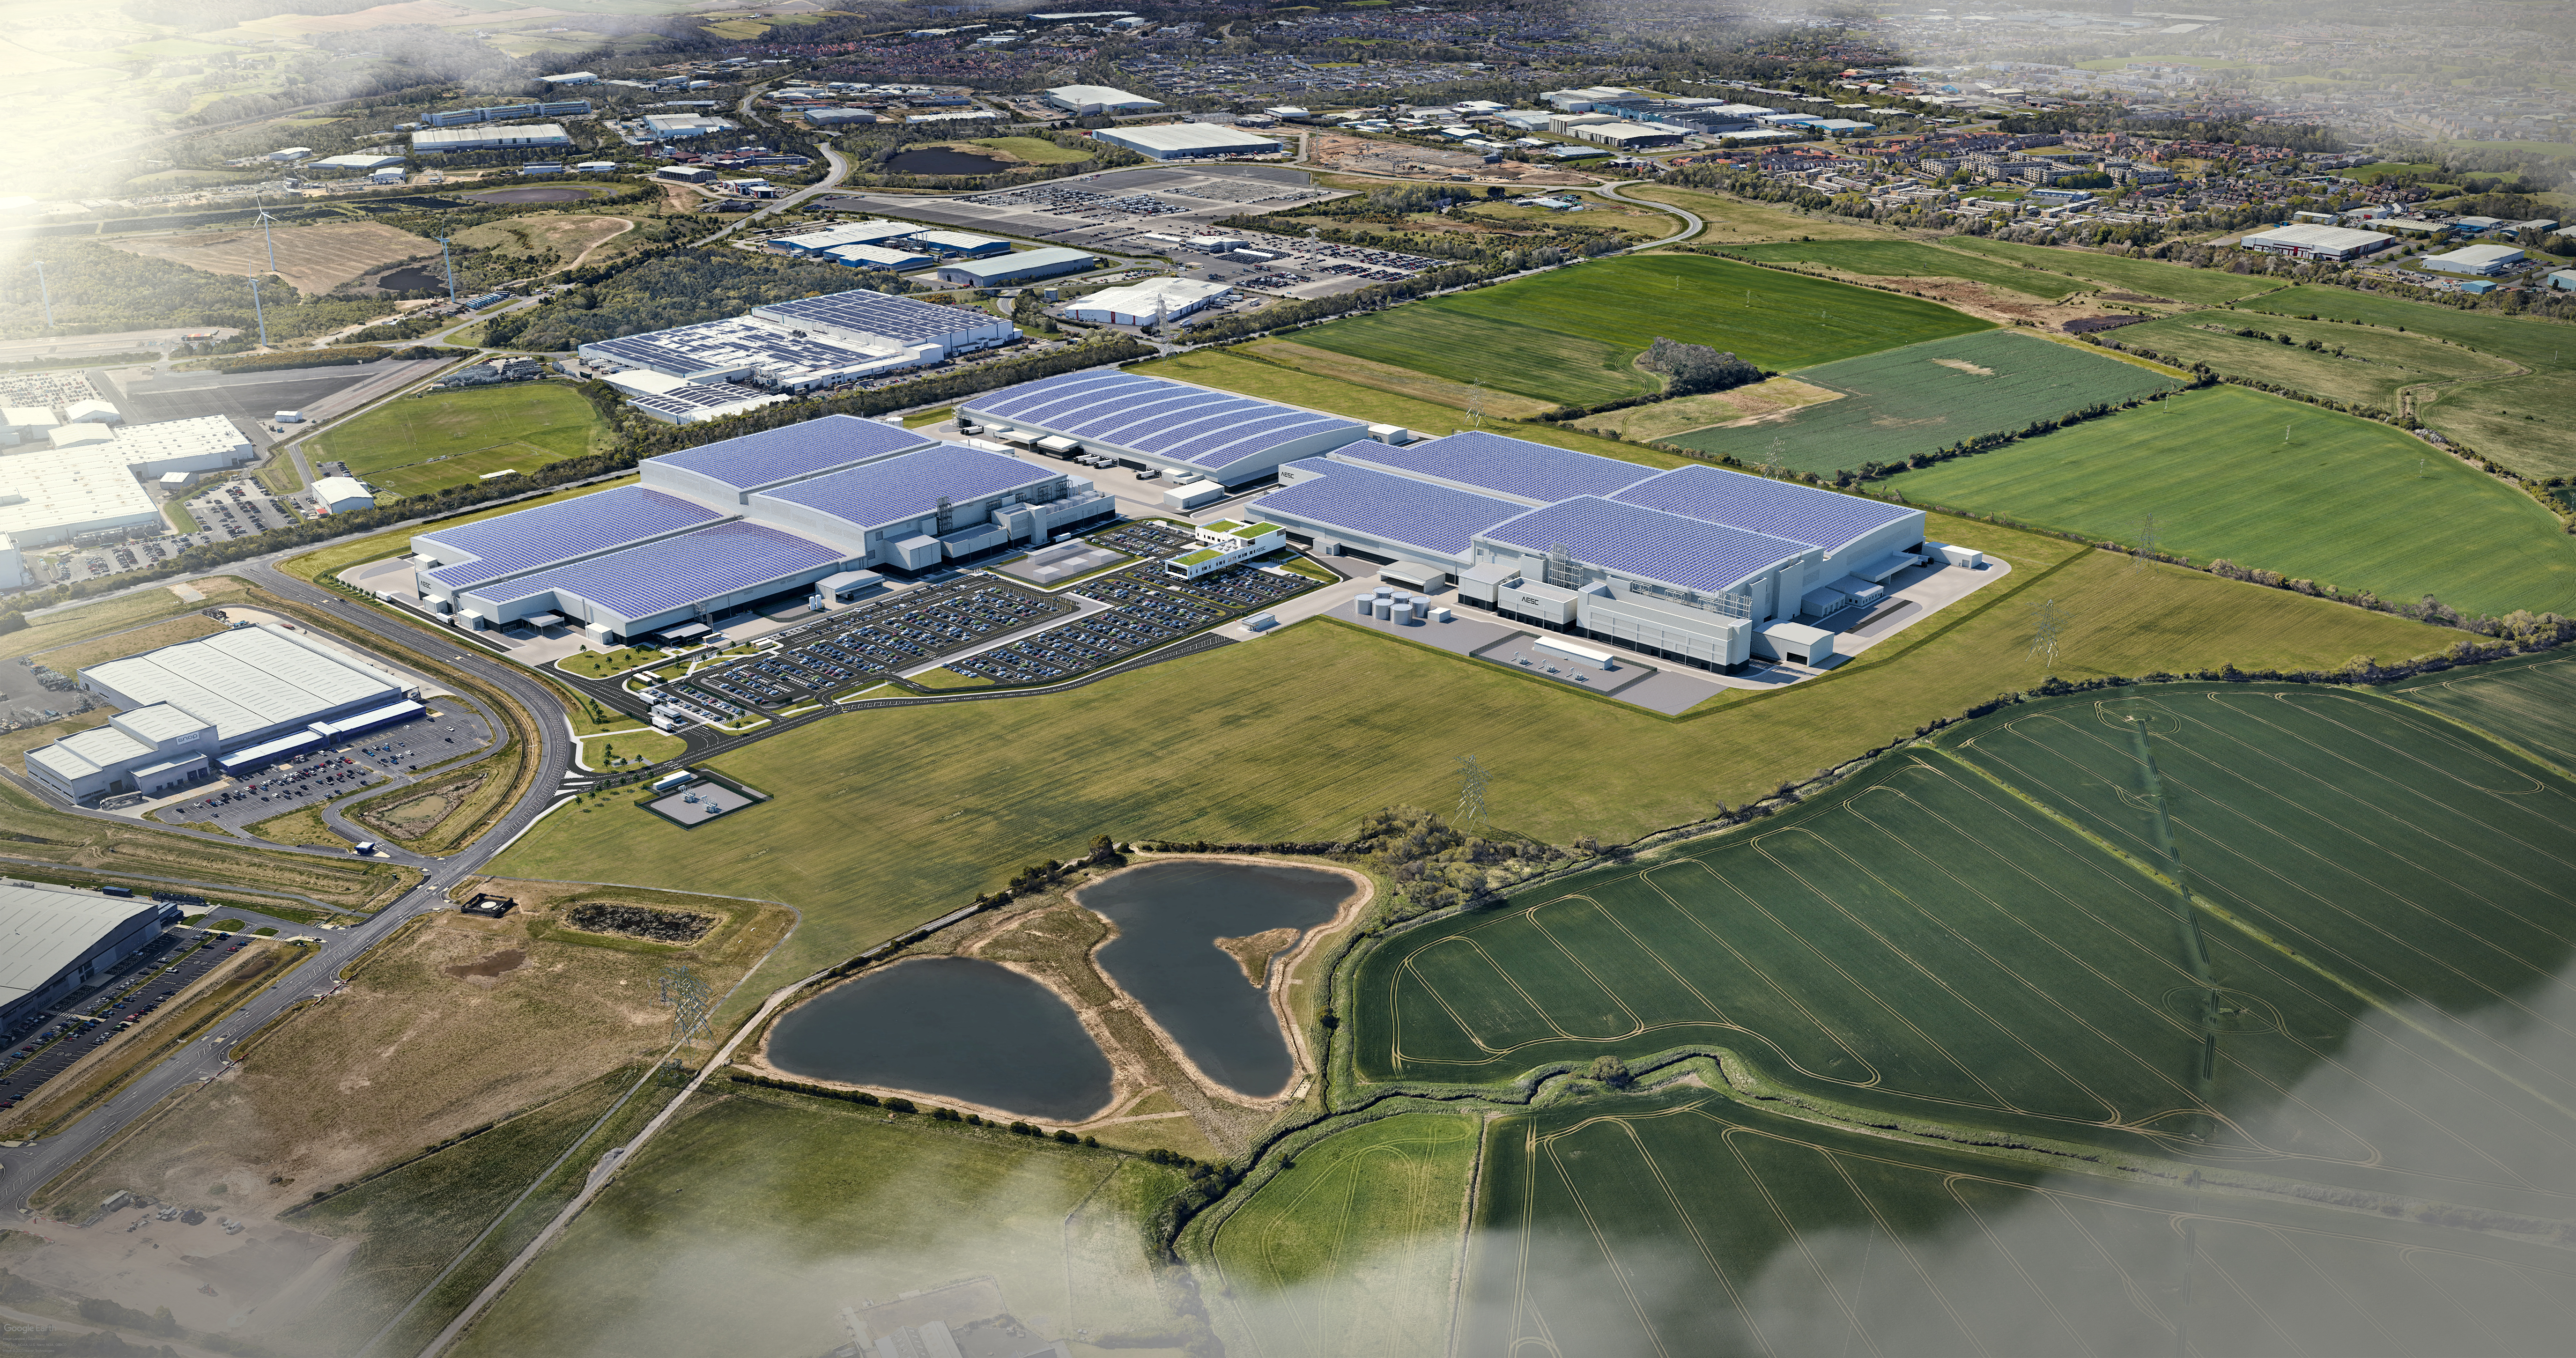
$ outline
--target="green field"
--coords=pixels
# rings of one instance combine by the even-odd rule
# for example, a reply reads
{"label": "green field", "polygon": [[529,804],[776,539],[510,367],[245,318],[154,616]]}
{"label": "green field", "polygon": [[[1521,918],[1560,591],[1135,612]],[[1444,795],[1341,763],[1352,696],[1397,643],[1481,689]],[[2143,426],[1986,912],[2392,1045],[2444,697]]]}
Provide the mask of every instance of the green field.
{"label": "green field", "polygon": [[1914,342],[1990,328],[1989,324],[1925,301],[1700,255],[1650,255],[1613,258],[1299,331],[1296,342],[1462,382],[1481,381],[1504,390],[1565,404],[1587,404],[1657,390],[1658,380],[1630,363],[1658,337],[1714,346],[1768,369],[1792,370]]}
{"label": "green field", "polygon": [[566,384],[532,382],[429,393],[392,401],[318,437],[306,453],[311,461],[337,460],[390,496],[414,495],[473,481],[484,474],[509,468],[529,473],[544,465],[588,453],[604,426],[590,403]]}
{"label": "green field", "polygon": [[[2123,558],[1980,523],[1935,517],[1932,535],[1994,553],[2016,571],[1959,605],[1954,619],[1866,653],[1827,681],[1766,694],[1733,689],[1681,724],[1539,680],[1325,620],[1045,698],[956,704],[837,716],[721,756],[710,767],[779,796],[757,819],[681,831],[632,807],[544,820],[494,863],[498,875],[658,884],[786,901],[804,921],[745,995],[830,964],[1003,884],[1021,865],[1069,856],[1094,836],[1232,840],[1312,839],[1346,833],[1361,815],[1394,802],[1437,807],[1455,799],[1452,758],[1481,750],[1511,830],[1557,844],[1588,834],[1622,841],[1750,798],[2006,689],[2036,686],[2045,671],[2028,653],[2027,603],[2043,590],[2072,613],[2056,673],[2070,678],[2221,667],[2333,667],[2364,653],[2392,661],[2447,647],[2456,632],[2171,567],[2132,572]],[[1165,747],[1193,750],[1187,771],[1136,753]],[[1316,703],[1316,692],[1371,693],[1367,704]],[[847,834],[847,818],[864,806],[870,833]]]}
{"label": "green field", "polygon": [[2181,385],[2155,372],[2102,354],[2011,331],[1994,331],[1937,340],[1805,370],[1799,380],[1846,394],[1842,399],[1806,406],[1757,424],[1706,429],[1668,436],[1664,441],[1705,452],[1731,455],[1751,465],[1774,463],[1798,471],[1830,472],[1876,462],[1892,464],[1988,433],[2007,432],[2099,404],[2115,404]]}
{"label": "green field", "polygon": [[2098,285],[2180,301],[2216,305],[2288,287],[2283,281],[2151,260],[2133,259],[2086,250],[2032,245],[1971,236],[1945,238],[1943,245],[2092,281]]}
{"label": "green field", "polygon": [[2558,1299],[2576,1277],[2563,1252],[2410,1222],[2262,1199],[2037,1171],[1926,1145],[1818,1126],[1697,1091],[1505,1117],[1490,1124],[1459,1354],[1764,1355],[2319,1354],[2396,1358],[2435,1352],[2509,1356],[2551,1351],[2564,1331]]}
{"label": "green field", "polygon": [[2450,673],[2407,680],[2388,687],[2389,693],[2493,733],[2565,771],[2576,774],[2576,655],[2545,654]]}
{"label": "green field", "polygon": [[1131,1157],[982,1130],[783,1095],[749,1092],[699,1102],[662,1132],[478,1324],[457,1350],[465,1355],[596,1355],[821,1354],[851,1339],[841,1312],[975,1275],[992,1275],[1008,1311],[1042,1334],[1178,1334],[1185,1324],[1159,1299],[1145,1252],[1144,1218],[1184,1182],[1178,1173]]}
{"label": "green field", "polygon": [[[2305,393],[2397,412],[2401,388],[2418,387],[2426,398],[2439,393],[2427,385],[2510,376],[2520,370],[2514,364],[2423,335],[2325,322],[2221,312],[2195,312],[2121,328],[2112,337],[2124,345],[2149,349],[2184,367],[2203,362],[2221,374],[2246,377]],[[2254,329],[2273,336],[2288,335],[2294,343],[2235,334],[2238,329]],[[2313,339],[2323,350],[2305,348]]]}
{"label": "green field", "polygon": [[2043,269],[2027,269],[1992,258],[1910,241],[1880,240],[1767,243],[1728,247],[1730,252],[1766,262],[1808,264],[1855,274],[1885,277],[1954,277],[1979,282],[2036,297],[2053,299],[2089,286],[2077,278]]}
{"label": "green field", "polygon": [[1213,1246],[1222,1303],[1212,1314],[1230,1349],[1276,1358],[1336,1358],[1363,1353],[1424,1354],[1440,1352],[1449,1326],[1449,1281],[1458,1259],[1469,1175],[1480,1128],[1473,1118],[1423,1113],[1390,1117],[1333,1135],[1301,1154],[1221,1224]]}
{"label": "green field", "polygon": [[2519,609],[2576,613],[2576,544],[2548,511],[2510,487],[2383,425],[2241,388],[2217,386],[1987,452],[1898,475],[1889,484],[1915,502],[1990,512],[2099,539],[2134,542],[2151,513],[2159,549],[2201,561],[2217,558],[2404,601],[2431,594],[2463,612],[2498,615]]}
{"label": "green field", "polygon": [[[2318,334],[2356,335],[2356,326],[2402,328],[2410,335],[2428,335],[2528,369],[2529,374],[2466,383],[2417,404],[2416,415],[2426,424],[2465,443],[2491,460],[2537,479],[2576,474],[2576,380],[2576,328],[2563,323],[2375,296],[2337,288],[2304,286],[2273,294],[2244,306],[2276,315],[2356,323],[2318,327]],[[2255,320],[2256,326],[2276,328],[2267,320]]]}

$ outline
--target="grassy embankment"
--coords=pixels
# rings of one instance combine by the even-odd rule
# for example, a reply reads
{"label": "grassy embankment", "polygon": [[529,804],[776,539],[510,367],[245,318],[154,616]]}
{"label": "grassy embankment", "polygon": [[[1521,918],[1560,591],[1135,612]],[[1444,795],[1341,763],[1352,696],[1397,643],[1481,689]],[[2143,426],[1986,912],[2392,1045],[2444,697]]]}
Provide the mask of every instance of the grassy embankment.
{"label": "grassy embankment", "polygon": [[2170,300],[2214,306],[2287,288],[2287,281],[2161,261],[2121,257],[2088,250],[2033,245],[1973,236],[1957,236],[1944,239],[1943,246],[2079,278],[2101,286]]}

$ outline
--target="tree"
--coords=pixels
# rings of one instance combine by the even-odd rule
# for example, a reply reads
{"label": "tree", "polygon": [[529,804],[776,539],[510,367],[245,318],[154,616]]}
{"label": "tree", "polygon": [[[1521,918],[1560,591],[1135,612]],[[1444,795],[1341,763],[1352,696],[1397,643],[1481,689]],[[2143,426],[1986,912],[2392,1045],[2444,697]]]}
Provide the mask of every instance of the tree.
{"label": "tree", "polygon": [[1613,1088],[1624,1088],[1631,1079],[1631,1073],[1623,1061],[1614,1056],[1604,1055],[1595,1058],[1588,1069],[1589,1077]]}
{"label": "tree", "polygon": [[1709,346],[1681,343],[1659,336],[1639,361],[1642,367],[1664,374],[1668,380],[1668,394],[1676,396],[1723,391],[1763,380],[1761,370],[1731,353],[1718,351]]}

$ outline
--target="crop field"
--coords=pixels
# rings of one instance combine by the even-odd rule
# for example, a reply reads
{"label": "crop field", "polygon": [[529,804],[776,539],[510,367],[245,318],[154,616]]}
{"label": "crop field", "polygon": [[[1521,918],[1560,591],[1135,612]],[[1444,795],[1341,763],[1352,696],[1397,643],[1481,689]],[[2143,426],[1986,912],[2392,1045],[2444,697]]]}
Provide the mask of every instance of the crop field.
{"label": "crop field", "polygon": [[[2000,555],[2017,573],[1962,603],[1958,620],[1864,654],[1829,681],[1766,694],[1736,690],[1681,724],[1499,669],[1324,620],[1292,625],[1255,645],[1229,647],[1042,699],[968,703],[835,717],[722,756],[710,767],[760,788],[796,789],[752,820],[681,831],[611,798],[590,816],[552,816],[511,847],[491,870],[529,878],[621,881],[781,899],[801,910],[803,923],[768,969],[779,981],[828,965],[1004,883],[1020,865],[1065,857],[1095,834],[1223,840],[1311,839],[1346,833],[1359,816],[1388,804],[1443,805],[1456,797],[1450,758],[1482,750],[1510,829],[1558,844],[1587,833],[1617,841],[1704,816],[1715,801],[1739,804],[1894,735],[2044,677],[2030,650],[2029,604],[2043,591],[2070,614],[2056,673],[2069,678],[2211,668],[2336,666],[2361,653],[2392,661],[2448,647],[2457,632],[2167,566],[2133,572],[2124,558],[1969,521],[1934,518],[1932,535]],[[1174,741],[1204,754],[1187,775],[1132,754]],[[1359,709],[1311,702],[1313,691],[1366,691],[1381,697]],[[875,833],[857,837],[838,830],[852,806],[867,805]],[[1047,758],[993,757],[1003,747],[1048,750]]]}
{"label": "crop field", "polygon": [[2183,302],[2217,305],[2289,287],[2284,281],[2160,261],[2120,257],[2094,251],[2033,245],[1972,236],[1955,236],[1941,242],[1946,246],[2070,276],[2103,286]]}
{"label": "crop field", "polygon": [[2319,333],[2340,332],[2346,345],[2353,345],[2359,327],[2403,328],[2407,335],[2428,335],[2528,369],[2526,374],[2465,382],[2419,398],[2416,413],[2425,423],[2499,463],[2538,479],[2576,474],[2576,383],[2568,379],[2576,370],[2576,329],[2563,323],[2454,308],[2310,285],[2272,294],[2245,306],[2276,315],[2352,323],[2322,326]]}
{"label": "crop field", "polygon": [[659,1358],[724,1353],[821,1353],[850,1340],[842,1312],[976,1275],[991,1275],[1007,1312],[1042,1334],[1176,1335],[1165,1348],[1179,1349],[1178,1322],[1158,1297],[1146,1255],[1145,1216],[1184,1181],[1177,1172],[1113,1152],[1066,1147],[994,1130],[970,1129],[789,1096],[749,1092],[694,1105],[656,1139],[498,1302],[457,1350],[463,1355],[590,1354]]}
{"label": "crop field", "polygon": [[2054,298],[2087,288],[2086,282],[2065,274],[2025,268],[1987,256],[1969,254],[1911,240],[1866,240],[1762,243],[1730,247],[1730,252],[1765,262],[1801,263],[1873,277],[1950,277],[1970,280],[2039,298]]}
{"label": "crop field", "polygon": [[2134,543],[2152,514],[2159,549],[2201,561],[2216,558],[2407,601],[2429,593],[2465,613],[2500,615],[2519,609],[2576,613],[2576,545],[2552,514],[2517,491],[2389,427],[2242,388],[2218,387],[2193,392],[1985,453],[1897,475],[1889,484],[1915,502],[1990,512],[2103,540]]}
{"label": "crop field", "polygon": [[1929,302],[1701,255],[1648,255],[1609,259],[1300,331],[1296,342],[1466,383],[1476,382],[1562,404],[1586,404],[1657,390],[1660,381],[1631,362],[1659,336],[1724,349],[1769,370],[1797,369],[1934,338],[1987,329],[1991,324]]}
{"label": "crop field", "polygon": [[[2248,316],[2240,312],[2195,312],[2121,328],[2111,338],[2161,354],[2183,366],[2203,362],[2222,374],[2239,375],[2310,394],[2397,411],[2401,388],[2511,376],[2520,371],[2517,365],[2424,335],[2302,319]],[[2239,328],[2290,336],[2293,343],[2235,334]],[[2325,347],[2320,351],[2304,347],[2310,340]]]}
{"label": "crop field", "polygon": [[1224,1304],[1213,1311],[1230,1348],[1268,1358],[1395,1358],[1441,1351],[1449,1324],[1448,1283],[1457,1261],[1470,1166],[1480,1128],[1472,1118],[1420,1112],[1385,1118],[1330,1137],[1301,1154],[1222,1224],[1213,1242]]}
{"label": "crop field", "polygon": [[317,438],[309,457],[347,462],[352,474],[393,495],[418,495],[508,468],[524,472],[588,452],[602,424],[592,404],[568,386],[543,381],[428,393],[389,402]]}
{"label": "crop field", "polygon": [[2576,655],[2554,654],[2487,665],[2455,673],[2405,680],[2389,687],[2388,693],[2476,726],[2525,749],[2565,771],[2576,773]]}
{"label": "crop field", "polygon": [[1895,1138],[1864,1137],[1737,1104],[1703,1091],[1566,1107],[1492,1122],[1457,1353],[1580,1353],[1606,1358],[1678,1355],[2284,1354],[2396,1358],[2431,1352],[2502,1356],[2550,1350],[2564,1326],[2558,1299],[2576,1278],[2563,1252],[2405,1221],[2268,1200],[2034,1172]]}
{"label": "crop field", "polygon": [[2078,348],[2006,330],[1942,339],[1804,370],[1799,381],[1847,394],[1842,399],[1803,407],[1781,418],[1732,428],[1710,428],[1668,436],[1666,441],[1707,452],[1732,455],[1750,464],[1775,463],[1794,470],[1828,472],[1879,462],[1892,464],[1988,433],[2009,431],[2097,404],[2115,404],[2181,385],[2157,372]]}
{"label": "crop field", "polygon": [[[436,256],[436,242],[375,222],[349,222],[279,228],[273,231],[278,274],[305,295],[320,295],[392,263]],[[257,228],[138,238],[110,237],[103,243],[133,254],[164,259],[213,274],[243,276],[268,271],[269,243]]]}

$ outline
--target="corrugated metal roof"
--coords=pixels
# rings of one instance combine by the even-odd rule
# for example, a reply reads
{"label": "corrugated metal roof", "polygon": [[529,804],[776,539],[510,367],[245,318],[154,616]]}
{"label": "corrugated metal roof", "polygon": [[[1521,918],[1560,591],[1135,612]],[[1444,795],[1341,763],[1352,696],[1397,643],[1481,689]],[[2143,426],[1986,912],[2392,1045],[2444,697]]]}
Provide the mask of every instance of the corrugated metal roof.
{"label": "corrugated metal roof", "polygon": [[1282,469],[1321,473],[1267,496],[1252,506],[1260,515],[1292,523],[1326,526],[1415,547],[1437,555],[1464,558],[1474,535],[1527,511],[1526,505],[1325,459],[1306,459]]}
{"label": "corrugated metal roof", "polygon": [[1344,456],[1545,504],[1584,495],[1608,496],[1656,474],[1654,468],[1481,431],[1467,431],[1403,447],[1378,444],[1354,445],[1338,451]]}
{"label": "corrugated metal roof", "polygon": [[1112,371],[1070,374],[1006,389],[966,402],[960,409],[986,420],[1031,424],[1089,442],[1212,469],[1244,460],[1291,441],[1340,432],[1356,439],[1366,432],[1361,422],[1160,379]]}
{"label": "corrugated metal roof", "polygon": [[148,900],[116,899],[40,886],[11,883],[0,886],[0,1005],[13,1002],[45,985],[92,948],[131,926],[139,916],[155,916],[161,907]]}
{"label": "corrugated metal roof", "polygon": [[1861,537],[1898,520],[1923,517],[1920,510],[1713,467],[1688,466],[1661,473],[1609,498],[1782,538],[1835,553]]}
{"label": "corrugated metal roof", "polygon": [[762,305],[749,313],[755,318],[785,325],[813,324],[882,337],[909,344],[937,343],[952,346],[961,341],[956,337],[990,332],[999,324],[992,314],[976,310],[894,296],[866,289],[853,290]]}
{"label": "corrugated metal roof", "polygon": [[400,692],[392,683],[262,627],[239,629],[87,668],[85,677],[134,700],[138,706],[165,702],[216,728],[223,744],[232,745],[275,726],[303,724],[330,710],[373,697],[395,698]]}
{"label": "corrugated metal roof", "polygon": [[1807,544],[1598,497],[1578,497],[1554,506],[1535,509],[1477,535],[1481,538],[1540,554],[1563,544],[1578,561],[1682,588],[1720,592],[1811,549]]}
{"label": "corrugated metal roof", "polygon": [[640,486],[626,486],[473,522],[415,534],[414,547],[440,557],[462,556],[476,559],[450,562],[426,573],[447,587],[467,587],[520,570],[531,569],[718,519],[722,514],[688,500]]}
{"label": "corrugated metal roof", "polygon": [[845,560],[840,551],[766,525],[733,520],[599,557],[554,568],[502,584],[492,592],[499,604],[550,591],[577,596],[623,618],[638,619],[693,605],[704,600]]}
{"label": "corrugated metal roof", "polygon": [[941,495],[957,503],[1056,479],[1063,475],[1008,456],[950,443],[936,443],[922,450],[764,492],[758,497],[817,510],[866,530],[932,513]]}
{"label": "corrugated metal roof", "polygon": [[714,479],[737,490],[751,490],[932,444],[933,440],[896,425],[837,414],[660,455],[644,464],[674,467]]}

